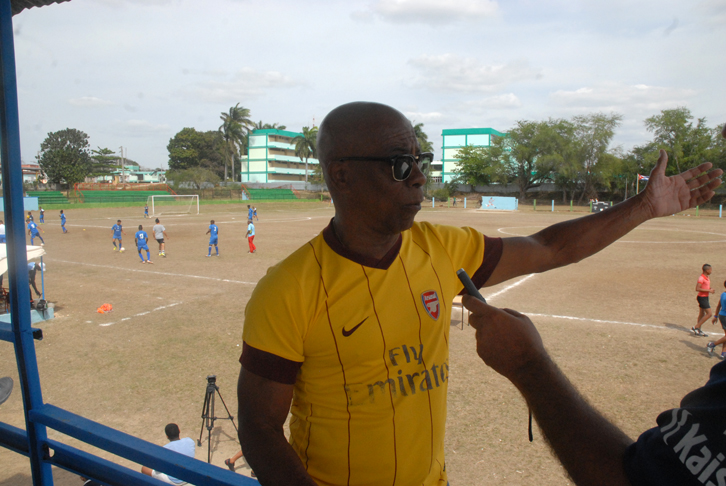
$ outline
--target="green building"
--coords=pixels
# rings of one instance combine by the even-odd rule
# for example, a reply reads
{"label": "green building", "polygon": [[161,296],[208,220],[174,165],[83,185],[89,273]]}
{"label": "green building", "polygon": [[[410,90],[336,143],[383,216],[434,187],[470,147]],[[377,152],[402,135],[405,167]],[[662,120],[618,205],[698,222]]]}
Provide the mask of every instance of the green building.
{"label": "green building", "polygon": [[[249,137],[246,160],[243,156],[241,163],[241,182],[246,183],[293,182],[305,182],[305,163],[295,154],[295,137],[303,135],[301,133],[276,129],[253,130]],[[318,164],[318,159],[308,158],[308,179]]]}
{"label": "green building", "polygon": [[453,172],[458,166],[458,153],[461,148],[468,145],[488,147],[491,143],[492,137],[505,136],[507,135],[492,128],[471,128],[467,129],[446,129],[442,130],[442,153],[441,168],[435,167],[434,177],[441,176],[437,182],[449,182],[457,175]]}

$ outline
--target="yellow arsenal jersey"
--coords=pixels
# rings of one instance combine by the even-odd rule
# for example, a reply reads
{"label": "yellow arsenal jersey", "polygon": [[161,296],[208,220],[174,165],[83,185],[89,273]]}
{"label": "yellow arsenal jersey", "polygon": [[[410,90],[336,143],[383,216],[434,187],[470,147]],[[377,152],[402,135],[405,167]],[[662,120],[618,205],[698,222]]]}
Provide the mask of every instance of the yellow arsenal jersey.
{"label": "yellow arsenal jersey", "polygon": [[495,267],[501,254],[501,240],[486,238],[473,229],[416,223],[402,234],[395,246],[380,262],[349,253],[337,239],[330,226],[310,242],[272,268],[258,284],[246,308],[241,363],[248,371],[278,382],[294,384],[290,443],[313,479],[320,485],[447,485],[444,451],[449,354],[448,345],[452,300],[463,288],[455,273],[463,267],[481,287]]}

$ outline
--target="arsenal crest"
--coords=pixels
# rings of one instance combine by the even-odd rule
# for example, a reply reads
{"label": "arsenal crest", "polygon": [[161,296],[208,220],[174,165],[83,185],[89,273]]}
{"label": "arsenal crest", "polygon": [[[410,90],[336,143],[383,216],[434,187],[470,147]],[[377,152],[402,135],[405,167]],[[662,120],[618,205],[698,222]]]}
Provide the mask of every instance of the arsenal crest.
{"label": "arsenal crest", "polygon": [[432,319],[437,320],[439,316],[440,312],[439,299],[437,293],[433,290],[422,292],[421,297],[423,305],[428,314]]}

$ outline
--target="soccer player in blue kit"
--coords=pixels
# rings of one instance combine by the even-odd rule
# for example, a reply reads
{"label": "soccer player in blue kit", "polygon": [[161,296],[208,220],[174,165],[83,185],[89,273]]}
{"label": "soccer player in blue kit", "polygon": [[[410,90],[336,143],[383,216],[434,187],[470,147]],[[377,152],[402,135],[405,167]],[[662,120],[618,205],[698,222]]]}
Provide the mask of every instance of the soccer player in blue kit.
{"label": "soccer player in blue kit", "polygon": [[37,225],[31,220],[30,220],[27,225],[28,231],[29,236],[30,234],[31,241],[31,245],[35,244],[34,243],[34,238],[36,237],[40,238],[41,242],[41,246],[44,246],[44,241],[42,237],[39,232]]}
{"label": "soccer player in blue kit", "polygon": [[218,243],[218,228],[215,224],[214,220],[211,220],[209,228],[206,234],[210,234],[209,249],[207,257],[211,257],[212,245],[214,245],[216,252],[216,256],[219,256]]}
{"label": "soccer player in blue kit", "polygon": [[248,206],[247,204],[248,212],[248,220],[252,220],[254,215],[254,211],[249,204]]}
{"label": "soccer player in blue kit", "polygon": [[63,233],[67,233],[68,232],[65,227],[66,221],[66,217],[63,210],[60,210],[61,228],[62,226]]}
{"label": "soccer player in blue kit", "polygon": [[[143,230],[143,226],[139,225],[138,230],[135,235],[135,241],[137,245],[138,252],[141,259],[142,264],[146,263],[153,264],[153,263],[150,259],[150,251],[148,247],[148,234]],[[145,262],[142,254],[142,250],[145,250],[147,255],[147,259]]]}
{"label": "soccer player in blue kit", "polygon": [[39,223],[44,224],[44,214],[45,210],[41,207],[39,212],[40,214],[39,219]]}
{"label": "soccer player in blue kit", "polygon": [[118,251],[123,252],[124,250],[122,242],[122,234],[124,235],[126,234],[122,228],[121,220],[117,220],[116,224],[112,226],[112,240],[114,248],[114,251],[117,251],[116,241],[118,241]]}
{"label": "soccer player in blue kit", "polygon": [[149,216],[148,205],[145,205],[144,210],[144,218],[149,218]]}

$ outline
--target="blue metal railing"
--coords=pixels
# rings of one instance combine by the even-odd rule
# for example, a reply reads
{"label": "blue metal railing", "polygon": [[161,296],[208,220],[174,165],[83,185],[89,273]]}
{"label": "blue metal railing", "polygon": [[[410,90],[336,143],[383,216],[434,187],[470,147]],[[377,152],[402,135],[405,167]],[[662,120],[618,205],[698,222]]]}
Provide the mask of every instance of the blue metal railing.
{"label": "blue metal railing", "polygon": [[24,216],[22,172],[20,153],[19,121],[12,21],[11,0],[0,0],[0,160],[2,167],[3,196],[6,232],[11,325],[0,323],[0,339],[14,344],[25,414],[26,431],[0,422],[0,445],[29,458],[34,486],[53,486],[52,465],[112,486],[127,486],[133,484],[156,486],[164,484],[155,479],[55,440],[48,440],[46,432],[47,427],[129,460],[148,466],[193,484],[216,486],[258,484],[255,480],[177,453],[129,435],[43,402],[34,341],[42,338],[42,331],[31,327],[29,283],[28,279]]}

